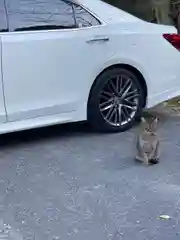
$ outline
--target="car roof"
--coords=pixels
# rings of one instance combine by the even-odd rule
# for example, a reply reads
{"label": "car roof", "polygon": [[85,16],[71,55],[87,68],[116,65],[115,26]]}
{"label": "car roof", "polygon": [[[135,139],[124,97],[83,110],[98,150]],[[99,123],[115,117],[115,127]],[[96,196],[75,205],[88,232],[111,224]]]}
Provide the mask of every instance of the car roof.
{"label": "car roof", "polygon": [[124,11],[105,2],[101,0],[70,0],[72,1],[82,5],[93,13],[97,15],[98,17],[106,22],[132,22],[143,21],[138,18]]}

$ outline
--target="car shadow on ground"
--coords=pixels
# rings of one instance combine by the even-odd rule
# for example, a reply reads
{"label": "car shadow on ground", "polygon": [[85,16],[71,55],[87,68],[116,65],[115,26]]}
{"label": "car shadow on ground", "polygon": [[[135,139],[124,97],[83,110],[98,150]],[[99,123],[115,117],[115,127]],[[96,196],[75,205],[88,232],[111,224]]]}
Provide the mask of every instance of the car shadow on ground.
{"label": "car shadow on ground", "polygon": [[[100,133],[95,130],[86,122],[80,122],[76,123],[71,123],[63,124],[52,126],[33,129],[27,130],[11,133],[4,134],[0,136],[0,148],[5,148],[14,147],[25,144],[31,144],[31,143],[35,144],[38,142],[43,142],[51,140],[54,140],[62,138],[73,137],[81,137],[79,136],[85,137],[106,135],[105,133]],[[164,108],[158,106],[153,109],[147,111],[144,115],[146,116],[147,113],[152,115],[156,115],[159,119],[159,126],[162,128],[167,127],[165,123],[170,122],[173,118],[171,113],[164,112]],[[135,125],[130,131],[136,131],[136,127],[138,127],[141,121],[137,121]]]}
{"label": "car shadow on ground", "polygon": [[94,135],[101,134],[96,132],[95,132],[87,122],[81,122],[77,123],[70,123],[52,126],[33,129],[4,134],[0,136],[0,147],[4,147],[2,148],[9,147],[15,145],[20,145],[26,143],[34,143],[38,141],[42,141],[49,140],[49,139],[54,140],[57,138],[63,138],[73,136],[79,136]]}

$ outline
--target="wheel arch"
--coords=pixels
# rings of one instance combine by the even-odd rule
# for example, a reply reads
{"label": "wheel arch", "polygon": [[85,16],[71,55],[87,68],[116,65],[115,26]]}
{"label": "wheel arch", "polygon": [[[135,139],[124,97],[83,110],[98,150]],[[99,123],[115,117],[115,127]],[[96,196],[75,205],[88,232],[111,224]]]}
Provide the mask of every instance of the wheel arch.
{"label": "wheel arch", "polygon": [[[148,93],[147,84],[145,79],[143,75],[137,68],[133,66],[128,64],[121,63],[119,64],[114,64],[107,67],[100,72],[95,79],[90,89],[90,90],[88,98],[88,102],[89,104],[89,99],[90,99],[93,88],[95,85],[98,79],[105,71],[115,68],[124,68],[131,71],[137,76],[140,83],[143,89],[145,98],[144,100],[143,107],[145,107],[146,106]],[[88,106],[87,109],[88,111]]]}

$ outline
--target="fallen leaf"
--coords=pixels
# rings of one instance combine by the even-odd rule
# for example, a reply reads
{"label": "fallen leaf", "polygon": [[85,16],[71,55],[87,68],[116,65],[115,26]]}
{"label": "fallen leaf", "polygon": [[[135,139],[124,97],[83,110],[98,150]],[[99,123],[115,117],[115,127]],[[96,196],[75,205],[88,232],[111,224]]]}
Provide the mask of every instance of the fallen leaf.
{"label": "fallen leaf", "polygon": [[171,217],[168,215],[160,215],[159,218],[165,220],[169,220]]}

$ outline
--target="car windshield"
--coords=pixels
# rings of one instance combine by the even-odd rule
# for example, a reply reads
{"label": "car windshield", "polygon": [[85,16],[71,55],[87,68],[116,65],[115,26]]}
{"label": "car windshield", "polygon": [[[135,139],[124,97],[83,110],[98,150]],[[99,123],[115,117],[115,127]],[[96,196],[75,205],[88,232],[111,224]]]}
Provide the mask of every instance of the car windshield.
{"label": "car windshield", "polygon": [[6,13],[4,5],[4,1],[1,0],[0,3],[0,32],[6,32],[8,29],[7,24]]}

